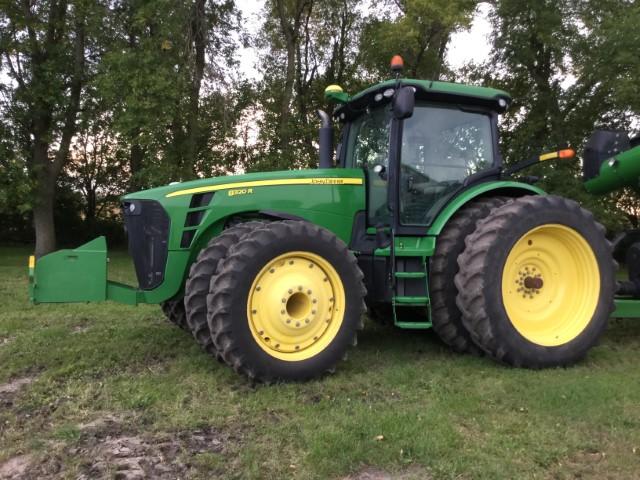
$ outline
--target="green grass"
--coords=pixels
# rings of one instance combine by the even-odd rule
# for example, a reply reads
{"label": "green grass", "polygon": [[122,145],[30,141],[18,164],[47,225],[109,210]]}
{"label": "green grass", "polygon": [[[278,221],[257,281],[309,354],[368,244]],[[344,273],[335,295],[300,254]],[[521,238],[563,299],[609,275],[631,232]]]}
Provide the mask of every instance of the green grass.
{"label": "green grass", "polygon": [[[189,438],[198,431],[214,432],[219,442],[215,448],[192,449],[184,439],[178,457],[187,467],[187,476],[196,478],[301,479],[343,478],[369,467],[411,478],[460,479],[567,478],[639,478],[640,451],[640,321],[613,320],[603,342],[577,367],[538,372],[506,368],[484,359],[452,354],[429,332],[403,332],[369,323],[357,346],[333,376],[308,383],[255,387],[201,352],[189,335],[168,323],[157,306],[128,307],[114,304],[30,305],[27,300],[26,249],[0,248],[0,385],[21,377],[34,379],[0,407],[0,463],[23,453],[38,459],[57,458],[53,474],[70,479],[86,471],[95,456],[96,440],[87,433],[86,424],[113,415],[118,425],[105,431],[147,438]],[[115,252],[109,267],[113,278],[134,282],[127,255]]]}

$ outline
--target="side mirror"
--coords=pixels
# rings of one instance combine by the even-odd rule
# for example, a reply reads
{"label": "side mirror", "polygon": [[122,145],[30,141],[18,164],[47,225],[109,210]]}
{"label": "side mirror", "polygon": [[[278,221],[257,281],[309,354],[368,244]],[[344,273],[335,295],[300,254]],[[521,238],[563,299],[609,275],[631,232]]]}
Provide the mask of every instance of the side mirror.
{"label": "side mirror", "polygon": [[412,116],[415,106],[415,92],[412,86],[404,86],[399,89],[396,94],[393,101],[393,112],[394,118],[400,120],[408,118]]}

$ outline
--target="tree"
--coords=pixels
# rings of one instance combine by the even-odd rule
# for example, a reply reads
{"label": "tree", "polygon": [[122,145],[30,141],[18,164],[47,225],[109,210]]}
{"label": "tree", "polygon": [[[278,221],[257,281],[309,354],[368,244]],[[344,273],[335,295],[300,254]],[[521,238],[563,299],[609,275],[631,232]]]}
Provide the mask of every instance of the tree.
{"label": "tree", "polygon": [[265,53],[262,60],[263,79],[253,90],[254,101],[252,108],[260,112],[257,121],[259,125],[258,149],[261,155],[251,158],[246,168],[253,170],[297,168],[309,167],[317,162],[316,147],[317,126],[315,111],[324,107],[323,91],[328,84],[338,82],[347,87],[352,85],[356,76],[357,43],[361,25],[361,17],[357,10],[357,0],[329,0],[319,3],[311,0],[269,0],[265,7],[265,22],[256,39],[256,45]]}
{"label": "tree", "polygon": [[93,22],[102,17],[100,6],[88,1],[47,0],[34,3],[28,0],[14,2],[3,0],[0,16],[1,49],[10,82],[3,85],[6,95],[3,110],[16,129],[24,155],[25,166],[33,183],[33,216],[36,235],[35,255],[41,256],[55,249],[54,205],[56,181],[68,159],[69,148],[76,129],[77,116],[84,101],[82,95],[93,69],[94,37],[99,25]]}
{"label": "tree", "polygon": [[[389,59],[396,54],[400,54],[405,61],[406,75],[413,78],[439,80],[446,71],[445,58],[446,51],[452,33],[458,29],[468,27],[478,2],[474,0],[379,0],[373,4],[377,10],[365,24],[359,47],[359,62],[371,75],[371,80],[376,81],[387,78]],[[380,15],[381,10],[387,14]]]}
{"label": "tree", "polygon": [[[596,71],[593,67],[600,53],[594,47],[612,33],[591,27],[585,19],[593,13],[592,2],[565,0],[558,1],[522,2],[518,0],[497,0],[491,16],[494,28],[491,59],[481,70],[487,84],[505,89],[512,94],[514,100],[502,123],[502,149],[508,163],[514,163],[541,152],[569,145],[579,150],[595,126],[627,130],[630,121],[629,112],[616,99],[612,85],[619,85],[618,80],[608,81],[606,70],[601,67]],[[616,208],[616,195],[595,198],[587,194],[582,186],[580,164],[576,161],[540,165],[527,172],[541,177],[540,185],[548,191],[576,199],[592,210],[610,229],[619,230],[625,223],[624,217]],[[610,0],[621,7],[625,0]],[[609,25],[616,30],[620,27]]]}
{"label": "tree", "polygon": [[[172,180],[188,180],[194,178],[211,158],[208,154],[208,136],[212,131],[209,121],[214,120],[202,106],[225,89],[232,90],[226,83],[229,67],[233,66],[232,54],[236,43],[232,35],[239,29],[237,13],[233,0],[194,0],[190,2],[179,2],[175,0],[130,0],[114,2],[107,27],[106,52],[96,81],[98,92],[113,115],[112,129],[124,148],[129,150],[130,189],[136,190]],[[228,133],[232,130],[224,126],[228,112],[215,118],[216,126]]]}

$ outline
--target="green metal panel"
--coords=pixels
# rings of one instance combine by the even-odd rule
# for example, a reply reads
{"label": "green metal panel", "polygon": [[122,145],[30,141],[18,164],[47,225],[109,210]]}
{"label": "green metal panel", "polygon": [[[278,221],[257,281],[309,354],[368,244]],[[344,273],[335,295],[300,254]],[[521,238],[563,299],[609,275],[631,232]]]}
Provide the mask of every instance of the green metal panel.
{"label": "green metal panel", "polygon": [[423,272],[395,272],[395,277],[398,278],[412,279],[425,278],[427,273]]}
{"label": "green metal panel", "polygon": [[512,181],[496,181],[479,184],[468,189],[448,203],[446,207],[440,212],[429,228],[427,234],[430,235],[439,235],[446,224],[453,215],[462,207],[472,199],[485,194],[490,193],[497,196],[504,195],[510,196],[533,195],[543,195],[546,193],[539,188],[531,185]]}
{"label": "green metal panel", "polygon": [[430,299],[426,296],[397,296],[393,298],[394,303],[398,305],[410,305],[425,306],[429,304]]}
{"label": "green metal panel", "polygon": [[626,299],[621,299],[619,298],[615,300],[615,310],[611,316],[615,318],[640,318],[640,300]]}
{"label": "green metal panel", "polygon": [[[395,237],[395,257],[427,257],[432,255],[435,250],[435,237],[419,236],[403,237]],[[390,247],[375,249],[374,255],[383,257],[390,256]]]}
{"label": "green metal panel", "polygon": [[395,326],[402,329],[419,330],[427,330],[432,328],[432,322],[410,322],[396,321]]}
{"label": "green metal panel", "polygon": [[625,186],[629,186],[638,189],[640,185],[639,181],[640,177],[640,145],[611,158],[603,162],[600,168],[598,176],[585,182],[585,187],[587,191],[593,194],[604,194]]}
{"label": "green metal panel", "polygon": [[[497,89],[446,82],[411,79],[402,79],[403,85],[411,85],[429,92],[462,96],[487,100],[495,100],[504,99],[510,102],[511,98],[507,92]],[[348,99],[351,101],[357,100],[365,95],[386,87],[391,88],[395,86],[396,80],[390,80],[374,85]]]}
{"label": "green metal panel", "polygon": [[134,287],[119,283],[118,282],[108,281],[107,284],[107,300],[130,305],[136,305],[139,303],[148,303],[145,297],[144,292]]}
{"label": "green metal panel", "polygon": [[33,294],[32,299],[33,303],[102,301],[106,299],[107,281],[107,251],[105,237],[100,237],[80,247],[72,250],[61,250],[42,257],[37,261],[30,278]]}
{"label": "green metal panel", "polygon": [[108,274],[107,267],[108,263],[106,242],[105,237],[99,237],[73,250],[62,250],[43,256],[29,268],[30,300],[35,303],[52,303],[93,302],[111,300],[121,303],[135,305],[146,301],[144,292],[134,287],[108,281]]}

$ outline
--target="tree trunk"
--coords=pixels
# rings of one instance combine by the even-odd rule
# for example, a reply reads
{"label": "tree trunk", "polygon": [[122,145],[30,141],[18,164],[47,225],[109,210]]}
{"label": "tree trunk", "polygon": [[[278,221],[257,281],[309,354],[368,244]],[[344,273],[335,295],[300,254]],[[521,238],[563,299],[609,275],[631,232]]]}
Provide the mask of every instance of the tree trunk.
{"label": "tree trunk", "polygon": [[205,0],[196,0],[193,9],[191,24],[191,31],[194,53],[194,68],[189,99],[189,106],[187,122],[186,157],[181,174],[183,181],[195,177],[195,169],[198,153],[197,145],[199,134],[199,104],[201,84],[204,75],[206,42],[205,7]]}
{"label": "tree trunk", "polygon": [[[33,217],[36,240],[35,251],[35,256],[38,258],[55,250],[56,246],[56,240],[54,220],[55,180],[51,180],[50,175],[48,171],[49,167],[45,164],[41,164],[41,168],[37,170],[37,187],[35,193],[35,200],[33,210]],[[38,146],[34,153],[36,157],[43,153],[37,151],[42,147]],[[46,157],[47,151],[45,146],[44,154]]]}
{"label": "tree trunk", "polygon": [[143,188],[142,182],[139,175],[143,164],[144,152],[143,148],[134,140],[131,146],[129,158],[130,179],[129,184],[130,191],[137,191]]}
{"label": "tree trunk", "polygon": [[297,0],[294,6],[294,12],[287,12],[284,0],[276,0],[275,4],[282,34],[285,42],[287,58],[285,77],[285,83],[282,95],[280,111],[280,119],[278,132],[279,136],[279,148],[284,151],[288,147],[290,134],[289,129],[290,113],[297,67],[296,60],[296,55],[299,38],[301,18],[305,8],[310,7],[308,0]]}

